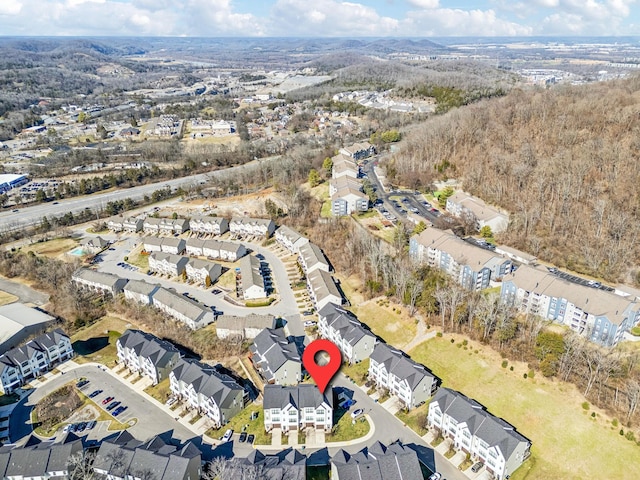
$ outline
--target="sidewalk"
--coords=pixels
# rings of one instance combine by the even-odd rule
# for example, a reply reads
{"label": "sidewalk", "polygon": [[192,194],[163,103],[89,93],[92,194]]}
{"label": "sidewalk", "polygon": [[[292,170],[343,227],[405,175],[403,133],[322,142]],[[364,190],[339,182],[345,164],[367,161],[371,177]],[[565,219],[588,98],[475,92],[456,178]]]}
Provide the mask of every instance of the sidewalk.
{"label": "sidewalk", "polygon": [[[369,415],[365,413],[364,417],[368,420],[370,427],[369,432],[363,436],[352,440],[336,442],[325,442],[321,445],[313,444],[315,445],[294,443],[294,444],[289,443],[288,446],[298,449],[303,446],[307,446],[315,448],[321,446],[331,448],[340,448],[359,444],[367,441],[375,435],[375,424]],[[269,450],[277,450],[279,451],[283,448],[279,445],[254,445],[254,448],[259,449],[262,451]]]}

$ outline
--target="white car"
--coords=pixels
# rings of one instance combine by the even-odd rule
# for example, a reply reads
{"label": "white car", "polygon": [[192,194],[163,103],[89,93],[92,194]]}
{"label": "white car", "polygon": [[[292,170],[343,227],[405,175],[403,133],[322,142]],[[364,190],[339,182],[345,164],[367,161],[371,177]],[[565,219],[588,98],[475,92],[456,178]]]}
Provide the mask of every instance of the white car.
{"label": "white car", "polygon": [[233,434],[233,430],[228,428],[222,438],[222,442],[229,442]]}
{"label": "white car", "polygon": [[308,320],[304,322],[304,327],[311,327],[316,325],[316,322],[314,321]]}
{"label": "white car", "polygon": [[440,480],[442,477],[441,473],[437,472],[434,472],[429,478],[428,480]]}
{"label": "white car", "polygon": [[351,417],[355,419],[356,418],[364,413],[364,410],[362,409],[357,409],[352,412],[351,413]]}

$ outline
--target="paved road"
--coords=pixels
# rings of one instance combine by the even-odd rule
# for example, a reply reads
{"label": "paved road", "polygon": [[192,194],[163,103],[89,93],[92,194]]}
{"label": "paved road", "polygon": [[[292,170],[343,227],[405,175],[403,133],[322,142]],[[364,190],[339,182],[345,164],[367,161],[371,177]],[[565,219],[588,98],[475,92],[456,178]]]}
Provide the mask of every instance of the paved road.
{"label": "paved road", "polygon": [[45,293],[36,290],[24,284],[12,281],[8,279],[0,277],[0,290],[4,291],[17,296],[22,303],[31,303],[38,306],[45,304],[49,301],[49,295]]}
{"label": "paved road", "polygon": [[270,157],[265,159],[255,160],[246,164],[221,170],[138,186],[126,189],[121,189],[105,193],[100,193],[27,207],[8,210],[0,212],[0,229],[7,230],[14,230],[40,223],[43,216],[52,217],[61,216],[69,212],[76,214],[88,208],[93,209],[106,207],[107,202],[129,198],[140,201],[146,195],[150,196],[154,191],[169,186],[173,190],[180,187],[187,188],[196,187],[214,179],[220,180],[242,171],[250,172],[261,167],[266,163],[275,161],[281,157]]}
{"label": "paved road", "polygon": [[[101,389],[105,391],[94,399],[101,406],[102,400],[108,396],[113,396],[129,407],[117,419],[123,423],[134,418],[138,419],[137,423],[129,429],[130,433],[139,439],[147,439],[159,433],[172,430],[175,438],[186,440],[194,437],[193,432],[186,428],[140,394],[108,372],[102,370],[94,365],[86,365],[72,370],[63,375],[59,375],[35,389],[31,395],[22,399],[12,413],[9,422],[10,441],[15,442],[30,434],[32,430],[29,420],[31,411],[38,401],[53,391],[70,381],[75,382],[81,377],[86,377],[91,382],[82,389],[87,395],[97,389]],[[89,439],[100,439],[113,433],[103,428],[98,428],[88,432]]]}
{"label": "paved road", "polygon": [[112,273],[124,278],[143,280],[154,283],[158,283],[168,288],[174,288],[181,293],[187,292],[203,304],[215,307],[217,311],[221,311],[225,314],[243,316],[251,313],[260,314],[270,313],[277,316],[294,317],[300,313],[297,307],[296,301],[285,266],[273,251],[253,243],[244,241],[226,240],[235,243],[241,243],[254,252],[251,254],[261,254],[269,265],[276,290],[280,298],[278,302],[266,307],[249,308],[232,304],[224,300],[222,294],[215,295],[210,292],[215,288],[215,284],[209,289],[180,282],[175,282],[163,277],[151,276],[135,271],[120,267],[116,264],[122,262],[124,257],[143,241],[144,236],[117,236],[103,235],[105,239],[120,238],[113,246],[114,250],[108,250],[102,255],[103,261],[98,264],[98,270],[105,272]]}

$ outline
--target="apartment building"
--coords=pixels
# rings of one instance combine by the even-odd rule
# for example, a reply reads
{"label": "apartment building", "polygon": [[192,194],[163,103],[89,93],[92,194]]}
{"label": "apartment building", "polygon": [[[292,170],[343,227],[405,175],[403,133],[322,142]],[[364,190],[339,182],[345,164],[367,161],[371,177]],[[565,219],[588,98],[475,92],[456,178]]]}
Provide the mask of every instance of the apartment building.
{"label": "apartment building", "polygon": [[309,239],[305,237],[298,232],[286,226],[281,226],[276,230],[274,237],[277,242],[288,250],[292,253],[299,253],[299,249],[304,245],[308,243]]}
{"label": "apartment building", "polygon": [[286,335],[283,328],[276,329],[264,329],[256,336],[250,348],[250,357],[253,365],[256,370],[266,382],[281,385],[295,385],[302,380],[302,369],[301,354],[295,341]]}
{"label": "apartment building", "polygon": [[116,275],[86,268],[80,268],[73,273],[72,277],[72,281],[79,287],[98,292],[114,296],[123,291],[124,287],[127,283],[128,279],[120,277]]}
{"label": "apartment building", "polygon": [[529,313],[565,325],[594,342],[607,346],[616,345],[630,329],[640,321],[640,304],[629,298],[588,286],[570,282],[555,275],[545,268],[522,265],[515,271],[504,277],[501,287],[501,299],[506,303],[514,306],[524,313]]}
{"label": "apartment building", "polygon": [[221,235],[229,231],[229,222],[225,217],[203,216],[196,216],[190,220],[190,230],[194,233],[204,235],[210,234],[211,235]]}
{"label": "apartment building", "polygon": [[487,205],[483,200],[463,192],[456,192],[446,200],[446,210],[456,217],[463,218],[465,217],[475,222],[477,230],[485,226],[489,226],[493,233],[501,233],[507,229],[509,221],[509,216],[498,208]]}

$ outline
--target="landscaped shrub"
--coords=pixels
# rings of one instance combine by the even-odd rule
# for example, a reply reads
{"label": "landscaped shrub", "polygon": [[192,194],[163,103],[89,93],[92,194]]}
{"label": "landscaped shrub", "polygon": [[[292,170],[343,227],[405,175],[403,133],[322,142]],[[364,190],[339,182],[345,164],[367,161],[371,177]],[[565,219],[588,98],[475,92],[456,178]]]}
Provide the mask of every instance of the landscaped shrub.
{"label": "landscaped shrub", "polygon": [[451,338],[453,339],[450,340],[452,344],[455,343],[455,339]]}
{"label": "landscaped shrub", "polygon": [[613,427],[617,427],[618,425],[618,421],[617,419],[613,419],[612,422]]}
{"label": "landscaped shrub", "polygon": [[514,366],[511,366],[509,367],[510,371],[514,371]]}
{"label": "landscaped shrub", "polygon": [[436,335],[437,337],[441,337],[443,336],[442,332],[437,332]]}
{"label": "landscaped shrub", "polygon": [[462,344],[465,346],[469,345],[468,344],[468,340],[464,339],[466,340],[463,340]]}
{"label": "landscaped shrub", "polygon": [[508,366],[508,362],[507,360],[503,360],[501,366],[502,364],[502,368],[506,368]]}
{"label": "landscaped shrub", "polygon": [[524,379],[527,379],[528,376],[527,373],[524,373],[523,376]]}
{"label": "landscaped shrub", "polygon": [[591,417],[594,418],[596,417],[596,412],[592,412]]}
{"label": "landscaped shrub", "polygon": [[622,436],[624,436],[624,430],[622,429],[620,429],[619,434]]}
{"label": "landscaped shrub", "polygon": [[586,401],[582,403],[582,408],[585,410],[589,410],[590,406],[589,402]]}

